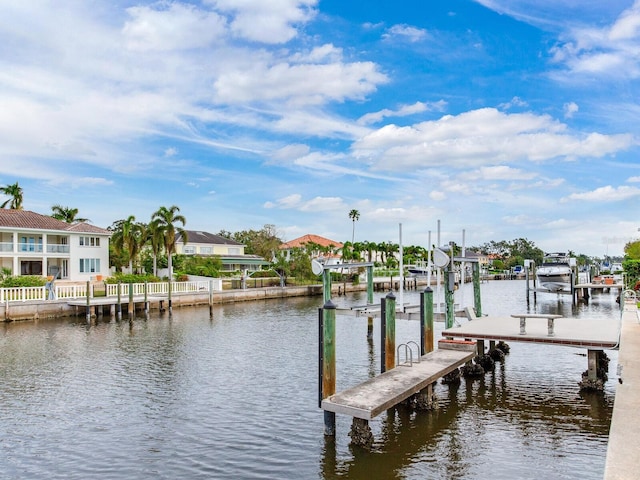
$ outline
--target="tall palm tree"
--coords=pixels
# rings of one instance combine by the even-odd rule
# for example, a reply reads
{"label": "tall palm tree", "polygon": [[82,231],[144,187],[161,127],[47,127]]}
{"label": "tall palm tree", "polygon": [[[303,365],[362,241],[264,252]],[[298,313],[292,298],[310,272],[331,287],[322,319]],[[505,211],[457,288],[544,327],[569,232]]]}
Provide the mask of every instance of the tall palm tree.
{"label": "tall palm tree", "polygon": [[157,219],[150,222],[147,227],[146,232],[146,238],[149,243],[150,244],[153,256],[153,275],[157,277],[157,258],[161,253],[164,246],[164,236],[163,231],[160,227]]}
{"label": "tall palm tree", "polygon": [[354,209],[351,209],[348,215],[349,217],[352,221],[352,239],[351,243],[353,244],[354,243],[355,229],[355,222],[359,220],[360,216],[360,214],[358,210]]}
{"label": "tall palm tree", "polygon": [[135,221],[135,216],[131,215],[127,219],[114,222],[114,232],[111,239],[116,250],[121,253],[126,251],[129,258],[129,269],[133,274],[133,264],[144,242],[144,232],[145,228],[143,224]]}
{"label": "tall palm tree", "polygon": [[157,222],[157,227],[162,231],[164,246],[168,260],[169,279],[173,279],[172,262],[172,256],[175,251],[177,234],[181,235],[184,244],[188,243],[187,232],[181,227],[175,225],[179,223],[183,226],[187,223],[184,216],[177,213],[181,210],[175,205],[168,208],[163,206],[152,215],[152,222]]}
{"label": "tall palm tree", "polygon": [[0,193],[7,195],[11,197],[0,205],[0,208],[6,208],[18,210],[22,210],[23,194],[23,189],[18,185],[18,181],[15,184],[7,185],[3,187],[0,187]]}
{"label": "tall palm tree", "polygon": [[76,223],[88,222],[89,220],[85,218],[79,218],[77,217],[79,210],[76,208],[72,208],[56,204],[51,207],[52,211],[51,217],[71,224]]}

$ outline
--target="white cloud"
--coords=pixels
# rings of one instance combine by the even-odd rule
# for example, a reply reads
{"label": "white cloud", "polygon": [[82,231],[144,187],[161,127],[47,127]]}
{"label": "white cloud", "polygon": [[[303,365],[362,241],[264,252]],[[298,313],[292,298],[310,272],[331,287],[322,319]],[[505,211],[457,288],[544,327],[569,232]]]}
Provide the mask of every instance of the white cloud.
{"label": "white cloud", "polygon": [[565,103],[563,107],[564,113],[564,117],[567,118],[573,118],[574,114],[579,111],[579,106],[574,102],[568,102],[570,103]]}
{"label": "white cloud", "polygon": [[428,111],[443,111],[447,104],[448,103],[443,100],[435,102],[419,102],[409,105],[404,105],[395,110],[388,109],[384,109],[377,112],[369,113],[362,116],[358,121],[359,124],[369,124],[378,122],[387,117],[402,117]]}
{"label": "white cloud", "polygon": [[264,208],[293,209],[304,212],[343,210],[346,208],[344,201],[339,197],[326,197],[318,196],[309,200],[303,200],[302,194],[292,194],[272,202],[265,202]]}
{"label": "white cloud", "polygon": [[640,176],[632,176],[634,177],[629,177],[627,180],[627,182],[632,183],[640,183]]}
{"label": "white cloud", "polygon": [[640,197],[640,188],[625,186],[616,187],[609,186],[601,187],[588,192],[579,193],[575,193],[561,199],[562,202],[577,200],[587,201],[610,202],[624,200],[635,197]]}
{"label": "white cloud", "polygon": [[220,10],[233,16],[230,26],[233,32],[238,36],[249,40],[266,43],[283,43],[289,41],[297,35],[296,26],[310,21],[316,14],[315,7],[319,0],[209,0],[208,3]]}
{"label": "white cloud", "polygon": [[565,42],[554,47],[551,51],[556,61],[563,63],[574,73],[585,73],[602,76],[639,78],[640,74],[640,1],[636,0],[633,5],[621,13],[619,17],[609,26],[599,27],[575,28],[570,31]]}
{"label": "white cloud", "polygon": [[377,85],[387,82],[387,77],[378,71],[378,67],[371,62],[316,64],[292,64],[280,61],[272,64],[256,61],[251,67],[240,69],[229,69],[222,73],[214,83],[216,101],[223,103],[230,103],[264,101],[285,101],[297,106],[323,104],[330,101],[343,101],[347,99],[363,99],[375,90]]}
{"label": "white cloud", "polygon": [[141,6],[131,7],[126,10],[132,19],[125,23],[122,31],[128,48],[141,51],[171,51],[206,47],[222,37],[225,32],[225,19],[214,12],[201,10],[192,5],[177,3],[157,3],[153,7]]}
{"label": "white cloud", "polygon": [[568,133],[566,126],[547,115],[538,115],[531,113],[505,114],[491,107],[463,113],[457,116],[447,115],[438,120],[425,122],[405,127],[387,125],[367,135],[354,143],[353,150],[356,157],[375,163],[378,168],[423,168],[436,166],[471,167],[527,160],[537,162],[556,158],[599,157],[612,154],[630,147],[635,143],[631,135],[604,135],[596,133],[575,135]]}
{"label": "white cloud", "polygon": [[417,42],[422,40],[428,36],[427,31],[419,28],[407,25],[395,25],[389,28],[385,34],[383,34],[383,38],[389,39],[392,38],[405,38],[411,42]]}

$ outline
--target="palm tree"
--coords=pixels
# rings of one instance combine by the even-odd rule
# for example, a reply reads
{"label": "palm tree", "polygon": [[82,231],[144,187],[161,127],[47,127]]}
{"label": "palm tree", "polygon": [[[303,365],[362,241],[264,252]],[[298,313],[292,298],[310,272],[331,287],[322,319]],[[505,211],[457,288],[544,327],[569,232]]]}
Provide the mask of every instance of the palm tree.
{"label": "palm tree", "polygon": [[127,219],[114,222],[114,232],[111,239],[116,250],[120,253],[126,251],[129,258],[129,269],[133,274],[133,265],[138,253],[144,242],[144,232],[145,228],[143,224],[135,221],[135,216],[131,215]]}
{"label": "palm tree", "polygon": [[52,211],[51,217],[71,224],[76,223],[88,222],[89,220],[85,218],[77,218],[79,210],[76,208],[72,208],[63,206],[56,204],[51,207]]}
{"label": "palm tree", "polygon": [[177,213],[181,210],[175,205],[168,208],[163,206],[152,215],[152,222],[157,222],[157,228],[161,230],[163,238],[164,246],[168,260],[169,279],[173,279],[172,262],[172,255],[175,251],[176,243],[176,238],[179,233],[185,245],[188,241],[187,234],[183,228],[175,225],[177,223],[181,223],[183,227],[187,223],[184,216]]}
{"label": "palm tree", "polygon": [[153,256],[153,275],[157,277],[157,259],[161,252],[164,245],[164,237],[163,232],[159,225],[159,224],[157,219],[150,222],[146,230],[146,239],[150,244]]}
{"label": "palm tree", "polygon": [[360,216],[360,214],[358,210],[354,209],[350,210],[350,211],[348,215],[349,217],[352,221],[352,239],[351,243],[353,244],[354,242],[355,228],[355,222],[359,220]]}
{"label": "palm tree", "polygon": [[22,210],[23,194],[23,189],[18,185],[17,181],[15,184],[7,185],[3,187],[0,187],[0,192],[11,197],[0,205],[0,208],[6,208],[18,210]]}

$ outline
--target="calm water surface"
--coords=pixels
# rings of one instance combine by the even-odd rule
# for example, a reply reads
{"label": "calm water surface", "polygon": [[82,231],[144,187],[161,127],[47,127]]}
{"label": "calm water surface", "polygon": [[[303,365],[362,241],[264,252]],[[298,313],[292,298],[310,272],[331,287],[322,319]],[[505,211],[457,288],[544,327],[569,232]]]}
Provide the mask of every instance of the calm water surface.
{"label": "calm water surface", "polygon": [[[511,343],[511,354],[482,380],[462,381],[458,387],[436,386],[440,408],[437,412],[416,414],[398,407],[370,422],[376,441],[371,452],[349,446],[350,417],[338,415],[336,439],[323,437],[323,413],[318,407],[318,308],[323,301],[317,297],[216,306],[210,319],[208,308],[180,308],[169,314],[119,321],[103,318],[86,325],[82,319],[13,323],[0,326],[0,478],[5,479],[291,479],[599,479],[603,476],[607,437],[615,392],[617,352],[608,352],[611,362],[605,394],[579,395],[577,383],[587,364],[585,350]],[[504,315],[528,310],[616,322],[620,317],[614,295],[596,295],[588,306],[572,307],[570,298],[540,293],[536,303],[527,307],[523,281],[482,283],[483,313]],[[337,390],[354,385],[379,371],[379,333],[377,321],[372,342],[366,341],[367,318],[337,317]],[[397,343],[419,340],[418,322],[397,320]],[[334,299],[340,305],[363,304],[365,293]],[[404,302],[418,303],[415,292],[404,292]],[[466,306],[474,300],[470,289],[465,289],[462,300]],[[436,324],[437,337],[443,324]]]}

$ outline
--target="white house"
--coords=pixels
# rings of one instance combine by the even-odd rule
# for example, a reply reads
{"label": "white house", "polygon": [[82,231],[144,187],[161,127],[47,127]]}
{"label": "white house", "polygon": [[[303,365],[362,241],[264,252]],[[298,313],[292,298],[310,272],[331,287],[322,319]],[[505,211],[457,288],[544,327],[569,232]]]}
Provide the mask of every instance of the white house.
{"label": "white house", "polygon": [[109,273],[109,247],[110,231],[85,223],[70,224],[48,216],[25,210],[0,209],[0,267],[10,270],[12,275],[50,275],[63,280],[79,281],[98,280]]}

